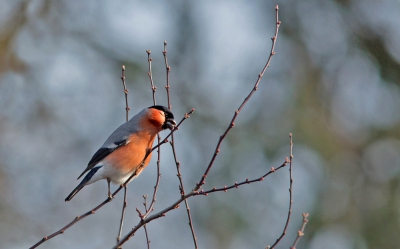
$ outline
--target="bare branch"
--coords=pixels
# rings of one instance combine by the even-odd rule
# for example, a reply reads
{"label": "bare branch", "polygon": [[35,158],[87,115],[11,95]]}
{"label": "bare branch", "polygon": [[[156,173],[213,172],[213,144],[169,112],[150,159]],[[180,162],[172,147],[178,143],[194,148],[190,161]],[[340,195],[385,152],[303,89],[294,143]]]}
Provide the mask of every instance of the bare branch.
{"label": "bare branch", "polygon": [[[158,141],[157,146],[158,144],[157,157],[157,172],[156,183],[154,187],[154,190],[152,200],[148,209],[145,210],[145,214],[150,213],[153,211],[156,200],[157,193],[161,176],[160,170],[161,150],[160,146],[161,144],[161,139],[159,134],[157,134]],[[152,58],[150,57],[151,51],[147,49],[148,59],[148,66],[149,70],[148,74],[153,95],[153,104],[156,105],[156,99],[155,94],[157,89],[154,85],[152,73],[152,65],[151,67]]]}
{"label": "bare branch", "polygon": [[[145,234],[147,243],[147,248],[150,249],[150,242],[147,230],[147,228],[146,224],[142,227],[144,227]],[[146,212],[148,211],[147,204],[147,195],[143,195],[144,201],[144,203],[143,204],[146,211]]]}
{"label": "bare branch", "polygon": [[126,108],[125,106],[126,112],[126,121],[128,121],[129,117],[129,111],[130,109],[128,103],[128,93],[129,91],[126,86],[125,79],[125,67],[126,66],[122,65],[122,73],[121,78],[124,90],[125,98]]}
{"label": "bare branch", "polygon": [[[175,146],[174,136],[172,133],[171,139],[172,137],[172,141],[170,143],[172,150],[174,158],[177,171],[177,176],[179,180],[179,187],[181,196],[185,196],[185,190],[182,178],[182,175],[180,171],[180,163],[177,158]],[[169,77],[170,69],[171,69],[168,63],[167,52],[167,43],[168,42],[164,41],[164,49],[162,53],[163,53],[165,63],[166,71],[166,86],[165,86],[167,94],[168,103],[168,107],[171,111],[172,106],[170,100],[170,90]],[[198,248],[197,238],[195,232],[189,206],[188,200],[186,198],[185,203],[185,205],[189,222],[189,226],[192,234],[193,241],[195,248],[196,249]]]}
{"label": "bare branch", "polygon": [[296,249],[297,243],[299,242],[300,238],[304,236],[304,230],[308,222],[308,215],[310,214],[306,213],[304,213],[302,214],[303,218],[303,221],[300,229],[297,234],[297,236],[293,244],[290,248],[291,249]]}
{"label": "bare branch", "polygon": [[[181,196],[181,199],[175,202],[175,203],[163,210],[146,218],[143,217],[137,226],[122,239],[114,248],[116,248],[126,242],[140,227],[154,219],[164,216],[168,212],[174,209],[178,208],[180,203],[185,200],[192,196],[201,194],[197,191],[201,188],[201,186],[205,184],[205,180],[214,162],[216,157],[220,151],[220,146],[222,142],[228,133],[234,126],[234,122],[240,112],[251,97],[258,88],[259,83],[267,68],[269,67],[271,59],[275,52],[274,50],[279,29],[280,23],[278,16],[278,6],[276,6],[276,28],[274,37],[272,38],[272,42],[271,51],[268,59],[263,69],[259,75],[257,80],[252,90],[239,107],[236,111],[231,121],[223,135],[221,135],[213,156],[207,168],[200,181],[196,185],[195,189],[188,194]],[[231,188],[240,186],[247,183],[246,181],[238,185],[237,183],[229,188]],[[291,203],[290,205],[287,223],[290,221],[291,209]],[[262,177],[251,181],[257,181],[261,181]],[[227,191],[228,187],[224,187],[221,191]],[[275,172],[276,170],[272,168],[270,172]],[[285,225],[284,234],[286,231],[287,225]],[[290,177],[291,183],[292,187],[292,177]],[[216,190],[212,190],[213,192],[217,192]],[[267,173],[267,175],[271,173]]]}
{"label": "bare branch", "polygon": [[273,173],[281,168],[286,166],[289,161],[289,159],[287,158],[284,163],[283,163],[277,168],[272,167],[269,172],[258,178],[251,180],[247,179],[244,181],[239,183],[235,182],[233,185],[229,186],[225,186],[221,188],[218,188],[214,187],[213,189],[204,191],[202,190],[199,191],[197,195],[203,195],[207,196],[210,193],[219,192],[224,191],[222,192],[227,192],[228,190],[233,188],[237,188],[242,185],[249,184],[256,182],[259,182],[265,180],[263,179],[272,173]]}
{"label": "bare branch", "polygon": [[[122,65],[122,72],[121,79],[123,84],[125,96],[126,108],[126,122],[128,122],[129,116],[129,111],[130,109],[128,105],[128,93],[129,91],[126,86],[125,79],[125,67],[126,66]],[[118,243],[121,237],[122,230],[124,218],[124,214],[127,206],[126,196],[127,192],[127,187],[128,186],[124,185],[124,197],[122,211],[120,223],[119,230],[117,238],[117,243]]]}
{"label": "bare branch", "polygon": [[[193,190],[189,193],[183,196],[171,205],[164,209],[146,218],[142,218],[139,222],[127,235],[123,237],[119,243],[115,246],[112,248],[116,249],[130,239],[136,232],[139,229],[146,224],[150,222],[155,219],[165,216],[167,212],[179,208],[180,203],[189,198],[193,196],[203,195],[207,195],[206,191],[201,192]],[[230,187],[226,187],[226,190],[225,189],[219,190],[210,190],[208,193],[216,192],[221,191],[225,191],[232,188],[236,188],[245,184],[246,184],[263,181],[259,179],[264,177],[262,177],[251,180],[247,180],[241,183],[237,184],[236,183]],[[272,167],[270,171],[263,176],[265,177],[273,173],[282,168],[287,164],[287,159],[282,165],[277,168]],[[138,216],[144,217],[144,215],[140,215]]]}
{"label": "bare branch", "polygon": [[264,67],[259,75],[257,80],[253,88],[246,98],[235,112],[233,117],[230,123],[224,133],[220,137],[211,160],[200,181],[196,185],[195,190],[201,189],[201,186],[205,184],[205,179],[214,163],[215,160],[220,151],[220,147],[222,143],[226,136],[229,132],[235,125],[235,121],[240,112],[248,101],[258,88],[258,86],[266,70],[270,66],[270,62],[275,52],[274,51],[279,29],[281,23],[278,18],[278,4],[275,9],[276,9],[276,25],[275,34],[272,38],[272,44],[269,57]]}
{"label": "bare branch", "polygon": [[168,63],[167,52],[167,43],[168,42],[164,41],[164,49],[162,53],[163,53],[166,69],[166,86],[165,86],[167,93],[168,105],[168,109],[171,110],[172,108],[172,106],[170,100],[170,94],[169,90],[170,90],[169,78],[169,74],[171,69]]}
{"label": "bare branch", "polygon": [[152,69],[151,65],[152,59],[150,56],[151,52],[151,50],[146,50],[146,51],[148,55],[148,67],[149,69],[148,74],[150,81],[152,92],[153,100],[153,104],[156,105],[156,101],[155,94],[157,88],[154,86],[152,73]]}
{"label": "bare branch", "polygon": [[121,237],[123,224],[124,220],[124,216],[127,205],[126,196],[127,198],[127,186],[123,186],[124,190],[124,195],[122,211],[120,222],[119,230],[117,239],[117,243],[119,242]]}
{"label": "bare branch", "polygon": [[[200,190],[205,183],[205,180],[211,169],[220,150],[221,144],[229,132],[234,126],[237,117],[252,96],[257,90],[260,82],[266,70],[270,66],[270,62],[275,52],[275,47],[279,29],[281,23],[278,17],[278,6],[276,6],[276,25],[275,34],[272,38],[272,44],[269,56],[266,63],[258,77],[252,89],[239,107],[235,112],[228,126],[225,131],[220,137],[215,149],[214,153],[205,171],[200,180],[192,191],[186,194],[183,184],[182,177],[180,171],[180,164],[177,158],[176,151],[174,145],[174,137],[173,133],[178,130],[183,121],[190,117],[194,109],[187,113],[174,129],[162,140],[159,138],[157,145],[147,152],[143,160],[142,166],[151,152],[168,142],[168,137],[172,137],[171,145],[177,169],[177,175],[180,182],[180,198],[173,203],[157,213],[151,215],[156,198],[157,191],[160,173],[159,168],[159,159],[157,163],[158,167],[157,172],[158,176],[151,204],[147,206],[146,199],[144,204],[145,208],[145,213],[143,214],[137,209],[140,219],[139,223],[127,234],[120,240],[114,248],[119,248],[135,234],[137,230],[144,226],[148,248],[150,248],[150,241],[148,237],[146,225],[153,220],[165,216],[168,211],[179,208],[180,204],[185,201],[187,212],[195,246],[197,249],[197,244],[190,213],[190,209],[186,199],[199,195],[206,196],[210,193],[225,191],[245,185],[261,181],[266,177],[289,164],[290,180],[290,201],[288,215],[285,226],[281,235],[272,247],[273,248],[278,244],[286,233],[292,211],[292,187],[293,183],[292,174],[292,161],[293,157],[292,152],[293,144],[291,134],[290,137],[290,159],[287,158],[284,163],[277,168],[271,168],[269,172],[258,178],[251,180],[246,179],[245,181],[220,188],[215,188],[206,191]],[[30,248],[35,248],[44,242],[62,233],[69,228],[82,219],[90,215],[112,200],[108,198],[89,212],[77,217],[67,225],[51,235],[45,237]],[[166,42],[165,41],[163,51],[167,73],[167,83],[166,87],[168,100],[168,108],[171,109],[170,94],[169,75],[170,69],[167,58]],[[150,50],[148,50],[149,74],[150,81],[153,93],[153,103],[156,104],[155,95],[156,88],[154,85],[151,70],[151,65]],[[121,78],[123,83],[126,103],[126,117],[128,121],[128,113],[129,109],[128,105],[127,96],[128,91],[125,82],[125,68],[123,65]],[[136,176],[138,171],[134,171],[122,186],[121,186],[113,193],[113,197],[125,186]],[[124,197],[124,205],[122,213],[120,228],[121,233],[124,216],[124,210],[126,207],[126,200]],[[297,236],[301,237],[306,223],[303,219],[303,225]],[[297,245],[298,237],[293,244],[293,249]],[[140,166],[138,170],[142,170]]]}
{"label": "bare branch", "polygon": [[275,248],[275,247],[282,239],[286,234],[287,232],[288,225],[289,225],[292,212],[293,196],[292,194],[293,190],[293,184],[292,171],[293,151],[293,146],[292,133],[289,134],[290,140],[290,149],[289,172],[290,178],[289,197],[289,208],[286,222],[282,233],[278,239],[276,241],[271,247],[271,249]]}

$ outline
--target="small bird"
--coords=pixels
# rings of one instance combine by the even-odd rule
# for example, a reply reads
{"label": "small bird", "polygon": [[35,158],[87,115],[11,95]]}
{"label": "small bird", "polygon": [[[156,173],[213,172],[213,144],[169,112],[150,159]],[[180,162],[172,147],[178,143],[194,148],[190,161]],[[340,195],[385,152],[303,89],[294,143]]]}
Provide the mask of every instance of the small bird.
{"label": "small bird", "polygon": [[[89,162],[87,167],[77,179],[81,178],[86,173],[87,173],[81,182],[68,196],[64,201],[69,201],[85,186],[102,179],[106,179],[108,183],[108,196],[112,198],[110,190],[110,182],[121,185],[123,185],[134,172],[136,174],[131,180],[137,177],[149,163],[151,158],[151,149],[155,138],[158,133],[163,130],[168,129],[172,130],[176,125],[173,114],[167,107],[156,105],[144,109],[128,121],[119,127],[112,133],[101,147],[93,156]],[[145,156],[150,153],[147,157]]]}

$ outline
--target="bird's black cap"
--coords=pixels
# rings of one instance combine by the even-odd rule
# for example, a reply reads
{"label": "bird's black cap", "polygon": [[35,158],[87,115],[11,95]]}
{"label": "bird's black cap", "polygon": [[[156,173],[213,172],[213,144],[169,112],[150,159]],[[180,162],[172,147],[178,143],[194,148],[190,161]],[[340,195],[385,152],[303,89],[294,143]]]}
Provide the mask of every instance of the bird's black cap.
{"label": "bird's black cap", "polygon": [[152,106],[148,108],[152,108],[160,110],[164,112],[165,114],[166,119],[174,119],[174,115],[173,114],[167,107],[159,105],[154,105],[156,106]]}

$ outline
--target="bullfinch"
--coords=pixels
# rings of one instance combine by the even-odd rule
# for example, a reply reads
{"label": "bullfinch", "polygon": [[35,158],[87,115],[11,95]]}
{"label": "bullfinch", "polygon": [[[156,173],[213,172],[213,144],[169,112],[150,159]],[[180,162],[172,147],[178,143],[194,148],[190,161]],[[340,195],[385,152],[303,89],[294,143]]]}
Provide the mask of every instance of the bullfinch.
{"label": "bullfinch", "polygon": [[[68,196],[64,201],[69,201],[85,186],[102,179],[106,179],[108,183],[108,194],[111,199],[112,197],[110,190],[110,182],[121,185],[125,183],[131,175],[135,172],[135,176],[131,180],[137,177],[148,164],[151,158],[151,150],[154,140],[157,134],[164,129],[168,129],[172,130],[176,125],[173,114],[167,107],[156,105],[144,109],[125,123],[119,127],[112,133],[101,147],[93,156],[89,162],[87,167],[78,178],[86,174],[81,182]],[[150,153],[146,158],[147,153]]]}

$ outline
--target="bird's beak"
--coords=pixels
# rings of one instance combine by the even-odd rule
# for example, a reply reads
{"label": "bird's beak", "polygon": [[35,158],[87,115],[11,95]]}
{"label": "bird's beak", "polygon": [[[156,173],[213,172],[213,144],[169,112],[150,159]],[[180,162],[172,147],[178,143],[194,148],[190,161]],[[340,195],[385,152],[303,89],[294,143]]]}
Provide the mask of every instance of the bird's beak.
{"label": "bird's beak", "polygon": [[167,128],[171,130],[175,129],[174,128],[177,124],[175,120],[173,119],[167,119],[164,124],[163,127],[163,129],[167,129]]}

